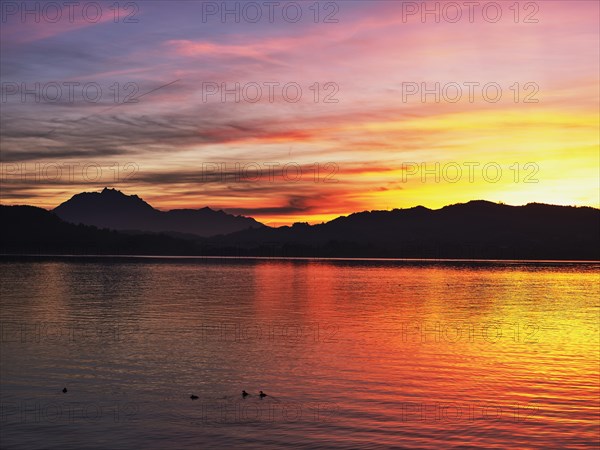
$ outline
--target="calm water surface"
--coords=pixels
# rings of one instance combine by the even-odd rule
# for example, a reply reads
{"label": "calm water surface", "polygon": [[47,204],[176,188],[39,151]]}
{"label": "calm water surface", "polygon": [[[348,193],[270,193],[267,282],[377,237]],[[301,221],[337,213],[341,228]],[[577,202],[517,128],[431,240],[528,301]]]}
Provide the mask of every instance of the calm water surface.
{"label": "calm water surface", "polygon": [[[9,259],[0,260],[2,448],[118,449],[131,448],[598,448],[600,431],[599,342],[600,265],[577,263],[411,262],[393,261],[122,259],[109,258]],[[262,400],[256,395],[260,389],[270,395]],[[241,399],[242,388],[252,395]]]}

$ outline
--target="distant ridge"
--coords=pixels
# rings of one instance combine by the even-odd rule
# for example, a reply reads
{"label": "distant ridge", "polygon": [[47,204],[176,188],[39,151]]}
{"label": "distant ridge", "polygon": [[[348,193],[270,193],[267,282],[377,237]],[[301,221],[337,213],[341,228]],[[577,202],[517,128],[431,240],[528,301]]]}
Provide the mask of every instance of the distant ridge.
{"label": "distant ridge", "polygon": [[188,234],[204,237],[230,233],[250,228],[258,228],[264,226],[252,218],[231,215],[221,211],[216,211],[207,207],[200,209],[181,209],[164,212],[154,208],[136,195],[127,195],[118,190],[105,187],[101,192],[86,192],[74,195],[72,198],[56,207],[53,211],[57,216],[66,221],[76,224],[92,225],[101,228],[126,231],[165,232]]}
{"label": "distant ridge", "polygon": [[[189,237],[182,239],[178,235],[116,232],[83,225],[76,225],[63,221],[53,212],[29,206],[1,206],[2,236],[1,253],[57,253],[169,255],[343,257],[496,259],[561,260],[600,260],[600,210],[588,207],[571,207],[532,203],[524,206],[512,206],[484,201],[472,201],[432,210],[421,206],[413,208],[353,213],[319,225],[310,225],[302,223],[276,228],[261,225],[211,237]],[[109,191],[97,195],[116,195],[119,200],[110,202],[116,212],[123,205],[137,204],[136,209],[165,214],[155,210],[140,198]],[[87,196],[84,205],[93,205]],[[192,214],[193,221],[199,216]]]}
{"label": "distant ridge", "polygon": [[327,223],[311,226],[304,224],[295,224],[291,227],[269,228],[242,231],[213,239],[218,245],[244,249],[271,248],[277,253],[289,252],[299,256],[313,254],[350,257],[357,255],[368,257],[449,258],[535,259],[600,259],[600,210],[588,207],[570,207],[533,203],[523,206],[513,206],[477,200],[462,204],[449,205],[437,210],[433,210],[420,206],[408,209],[397,209],[390,211],[366,211],[339,217]]}

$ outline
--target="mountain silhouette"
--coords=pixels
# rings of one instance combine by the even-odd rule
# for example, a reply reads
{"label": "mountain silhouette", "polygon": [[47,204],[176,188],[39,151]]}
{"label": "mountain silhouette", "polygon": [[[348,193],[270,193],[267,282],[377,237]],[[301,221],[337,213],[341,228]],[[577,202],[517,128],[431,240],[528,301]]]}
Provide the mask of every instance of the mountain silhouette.
{"label": "mountain silhouette", "polygon": [[41,208],[29,206],[0,206],[0,219],[2,223],[2,228],[0,244],[0,252],[7,254],[120,254],[145,255],[186,255],[190,249],[189,241],[172,237],[165,234],[128,234],[81,224],[77,225],[63,221],[53,213]]}
{"label": "mountain silhouette", "polygon": [[165,212],[157,210],[136,195],[126,195],[120,191],[115,189],[104,188],[100,193],[94,192],[86,192],[75,195],[70,199],[57,207],[52,211],[60,218],[68,222],[76,224],[92,225],[101,228],[126,231],[165,232],[206,236],[231,233],[249,228],[257,228],[265,226],[251,218],[231,215],[221,211],[216,211],[207,207],[200,209],[178,209]]}
{"label": "mountain silhouette", "polygon": [[[64,222],[53,212],[29,206],[0,206],[0,216],[3,225],[1,249],[2,253],[190,255],[233,256],[267,256],[430,258],[483,259],[577,260],[600,260],[600,210],[588,207],[571,207],[532,203],[524,206],[512,206],[484,201],[473,201],[433,210],[424,207],[355,213],[318,225],[310,225],[302,223],[276,228],[261,226],[211,237],[181,236],[142,232],[133,234]],[[117,205],[121,201],[138,203],[141,210],[157,211],[137,197],[110,191],[109,195],[123,196],[110,204]],[[120,206],[114,206],[113,215]]]}
{"label": "mountain silhouette", "polygon": [[524,206],[512,206],[484,201],[472,201],[467,203],[447,206],[437,210],[433,210],[420,206],[408,209],[362,212],[340,217],[326,223],[311,226],[300,223],[287,227],[247,230],[211,239],[217,247],[228,247],[266,251],[270,248],[277,255],[344,257],[472,258],[515,259],[600,259],[600,210],[588,207],[570,207],[532,203]]}

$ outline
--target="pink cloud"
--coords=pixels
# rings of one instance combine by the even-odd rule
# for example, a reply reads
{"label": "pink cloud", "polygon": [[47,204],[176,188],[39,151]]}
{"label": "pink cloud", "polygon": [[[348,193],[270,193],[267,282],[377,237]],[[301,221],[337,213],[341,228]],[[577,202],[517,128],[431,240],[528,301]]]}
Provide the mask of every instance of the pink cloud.
{"label": "pink cloud", "polygon": [[26,20],[22,20],[20,13],[14,15],[8,16],[8,24],[3,24],[1,34],[3,40],[8,43],[24,44],[57,36],[62,34],[114,21],[115,15],[121,18],[126,16],[131,12],[119,7],[118,16],[116,11],[101,10],[97,17],[91,17],[87,18],[80,12],[69,17],[68,9],[64,11],[60,19],[55,22],[45,19],[41,12],[39,17],[32,16],[26,16]]}

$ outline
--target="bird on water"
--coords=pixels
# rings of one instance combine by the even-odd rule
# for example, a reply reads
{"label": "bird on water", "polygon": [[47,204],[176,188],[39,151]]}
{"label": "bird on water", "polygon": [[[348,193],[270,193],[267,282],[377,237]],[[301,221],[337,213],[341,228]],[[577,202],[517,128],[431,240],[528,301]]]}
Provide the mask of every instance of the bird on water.
{"label": "bird on water", "polygon": [[65,393],[67,393],[67,388],[65,388],[67,387],[63,388],[62,392]]}
{"label": "bird on water", "polygon": [[261,399],[267,396],[267,394],[265,394],[262,390],[259,392],[259,396]]}
{"label": "bird on water", "polygon": [[242,397],[245,398],[249,395],[244,389],[242,392]]}
{"label": "bird on water", "polygon": [[199,398],[199,397],[193,394],[191,394],[190,397],[190,399],[195,400]]}

